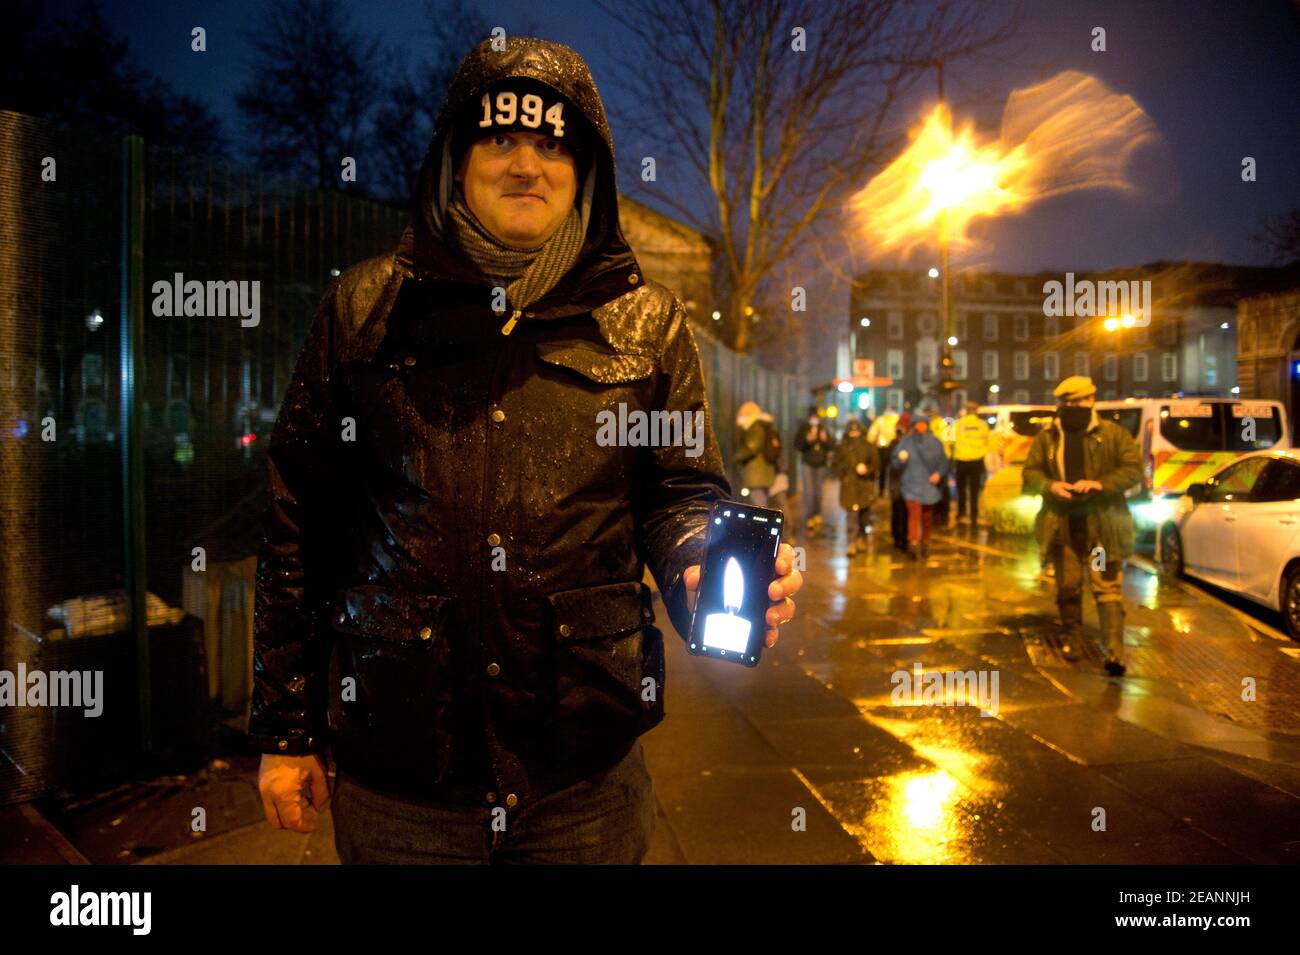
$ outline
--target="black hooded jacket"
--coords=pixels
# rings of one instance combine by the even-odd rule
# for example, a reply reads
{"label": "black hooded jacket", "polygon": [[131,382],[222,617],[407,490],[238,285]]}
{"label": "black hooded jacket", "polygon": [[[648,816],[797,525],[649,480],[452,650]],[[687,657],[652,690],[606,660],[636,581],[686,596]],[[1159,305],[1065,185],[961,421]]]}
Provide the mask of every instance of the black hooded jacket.
{"label": "black hooded jacket", "polygon": [[[683,305],[670,290],[644,277],[620,230],[611,136],[595,85],[583,60],[567,46],[529,38],[511,38],[502,52],[485,40],[468,55],[452,81],[416,186],[411,220],[395,252],[349,268],[326,290],[270,438],[267,461],[271,497],[258,563],[255,602],[255,690],[249,734],[261,752],[303,755],[331,748],[338,767],[376,788],[439,802],[520,807],[614,764],[664,715],[663,645],[643,576],[648,563],[679,633],[689,622],[681,573],[701,560],[708,508],[730,494],[707,408],[698,352]],[[496,313],[490,284],[443,239],[448,133],[460,109],[506,77],[531,77],[551,85],[581,110],[597,138],[590,170],[577,194],[589,226],[579,259],[553,290],[521,312]],[[598,412],[630,410],[704,413],[704,447],[611,445],[598,439]]]}

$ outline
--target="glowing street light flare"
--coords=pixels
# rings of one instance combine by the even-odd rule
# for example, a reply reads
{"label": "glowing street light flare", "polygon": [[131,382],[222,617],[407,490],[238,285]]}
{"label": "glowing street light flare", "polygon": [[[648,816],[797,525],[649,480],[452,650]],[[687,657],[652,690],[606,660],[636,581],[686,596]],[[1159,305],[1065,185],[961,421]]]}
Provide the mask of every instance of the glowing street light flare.
{"label": "glowing street light flare", "polygon": [[937,104],[912,133],[910,146],[848,201],[871,256],[910,251],[923,247],[937,247],[945,240],[958,249],[971,245],[968,229],[975,218],[1012,214],[1043,198],[1096,187],[1133,191],[1124,171],[1133,150],[1157,137],[1153,123],[1131,97],[1113,92],[1095,77],[1067,70],[1034,87],[1013,91],[1004,109],[1000,133],[997,139],[981,142],[970,122],[955,130],[945,104]]}
{"label": "glowing street light flare", "polygon": [[1104,329],[1109,332],[1114,332],[1119,326],[1119,322],[1115,317],[1105,318],[1103,325]]}

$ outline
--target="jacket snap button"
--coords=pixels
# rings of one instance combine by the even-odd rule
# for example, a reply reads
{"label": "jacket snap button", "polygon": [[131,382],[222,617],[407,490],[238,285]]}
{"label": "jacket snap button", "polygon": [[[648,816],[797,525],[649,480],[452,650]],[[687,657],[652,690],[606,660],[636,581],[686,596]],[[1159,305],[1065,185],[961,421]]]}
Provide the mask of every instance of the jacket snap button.
{"label": "jacket snap button", "polygon": [[504,421],[506,416],[504,412],[500,409],[497,409],[492,412],[491,417],[493,421],[498,423]]}
{"label": "jacket snap button", "polygon": [[485,798],[488,803],[494,803],[496,800],[496,794],[493,792],[488,792]]}
{"label": "jacket snap button", "polygon": [[559,632],[561,636],[568,637],[571,633],[571,627],[567,624],[562,624],[559,628]]}
{"label": "jacket snap button", "polygon": [[629,284],[636,284],[638,280],[638,277],[636,273],[629,274],[628,280]]}
{"label": "jacket snap button", "polygon": [[509,807],[514,807],[518,802],[518,797],[514,794],[509,794],[506,798],[506,805]]}
{"label": "jacket snap button", "polygon": [[488,665],[486,669],[489,676],[496,677],[500,672],[500,666],[494,662]]}
{"label": "jacket snap button", "polygon": [[280,750],[285,750],[288,748],[288,744],[287,740],[282,739],[279,740],[277,745]]}
{"label": "jacket snap button", "polygon": [[493,533],[487,537],[487,542],[490,546],[494,547],[499,545],[501,540],[500,535]]}
{"label": "jacket snap button", "polygon": [[426,626],[419,631],[419,635],[422,640],[428,640],[431,638],[432,632],[430,627]]}
{"label": "jacket snap button", "polygon": [[416,364],[416,358],[413,356],[406,356],[404,359],[404,364],[409,367]]}

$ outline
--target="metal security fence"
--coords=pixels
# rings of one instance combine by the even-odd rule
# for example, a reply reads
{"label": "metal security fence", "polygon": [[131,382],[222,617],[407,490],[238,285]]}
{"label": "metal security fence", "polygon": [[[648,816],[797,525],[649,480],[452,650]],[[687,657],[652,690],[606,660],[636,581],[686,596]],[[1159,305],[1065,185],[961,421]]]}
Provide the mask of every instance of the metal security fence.
{"label": "metal security fence", "polygon": [[[168,687],[189,686],[194,673],[204,675],[192,693],[236,714],[248,698],[253,561],[265,499],[262,455],[301,345],[332,272],[393,247],[406,221],[406,210],[345,196],[134,140],[110,139],[20,114],[0,111],[0,626],[0,671],[70,670],[104,661],[105,711],[97,722],[69,719],[67,710],[26,706],[0,708],[0,799],[31,798],[53,787],[106,779],[116,754],[102,749],[142,742],[163,754],[196,739],[204,714]],[[244,289],[257,321],[235,315],[165,314],[176,298],[155,293],[155,284],[194,281]],[[99,758],[99,775],[86,774],[66,758],[72,750]]]}
{"label": "metal security fence", "polygon": [[730,474],[733,468],[733,456],[738,438],[735,417],[739,405],[747,400],[754,400],[766,411],[772,414],[785,446],[785,461],[792,493],[796,490],[799,469],[797,455],[793,447],[798,428],[808,409],[815,402],[807,378],[771,370],[759,364],[751,357],[728,348],[713,338],[698,325],[693,327],[700,353],[714,427]]}

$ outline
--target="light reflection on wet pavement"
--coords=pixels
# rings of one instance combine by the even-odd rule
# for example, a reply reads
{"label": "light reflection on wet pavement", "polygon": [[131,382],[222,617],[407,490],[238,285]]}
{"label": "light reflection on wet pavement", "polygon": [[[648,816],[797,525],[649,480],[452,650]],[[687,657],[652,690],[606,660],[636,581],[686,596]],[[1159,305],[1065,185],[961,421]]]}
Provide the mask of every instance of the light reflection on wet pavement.
{"label": "light reflection on wet pavement", "polygon": [[[692,657],[670,642],[665,723],[644,739],[675,862],[1065,863],[1207,863],[1300,861],[1300,664],[1286,645],[1249,627],[1240,613],[1191,584],[1165,581],[1132,564],[1126,574],[1128,677],[1105,678],[1095,656],[1069,664],[1054,650],[1055,596],[1030,540],[940,530],[928,561],[908,562],[879,534],[854,558],[846,557],[842,531],[829,526],[823,538],[807,543],[807,570],[797,618],[755,671]],[[1241,700],[1242,678],[1256,679],[1257,700]],[[1096,636],[1096,610],[1085,597],[1085,627]],[[792,811],[806,811],[806,831],[791,825]],[[915,695],[900,693],[920,676]]]}

